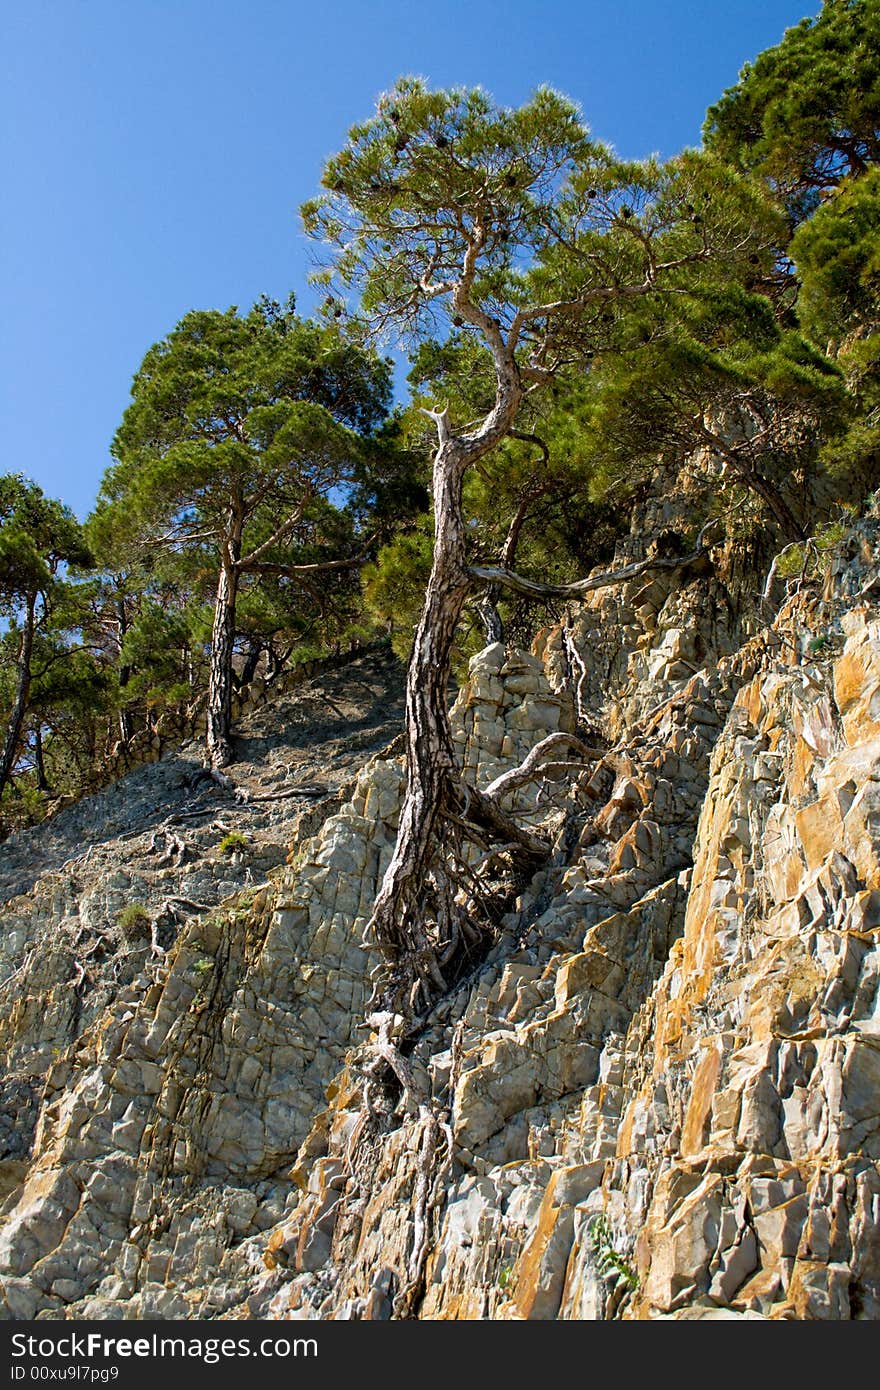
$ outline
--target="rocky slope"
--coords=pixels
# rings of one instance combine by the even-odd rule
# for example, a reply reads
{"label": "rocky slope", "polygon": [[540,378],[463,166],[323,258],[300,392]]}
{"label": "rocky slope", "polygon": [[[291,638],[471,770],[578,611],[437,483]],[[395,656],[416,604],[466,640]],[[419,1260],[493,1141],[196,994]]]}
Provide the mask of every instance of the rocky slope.
{"label": "rocky slope", "polygon": [[[400,711],[374,656],[360,704],[340,706],[341,724],[305,751],[310,726],[292,705],[259,712],[266,748],[244,766],[243,781],[286,791],[320,782],[334,797],[223,805],[223,825],[248,835],[253,857],[231,867],[215,850],[218,826],[169,819],[218,805],[219,791],[193,783],[195,752],[166,758],[17,846],[5,879],[21,893],[4,911],[5,1029],[14,1117],[8,1129],[0,1261],[9,1316],[532,1319],[659,1318],[875,1318],[880,1310],[880,603],[880,521],[865,521],[840,551],[825,586],[791,595],[774,621],[711,572],[682,572],[600,593],[523,655],[491,646],[474,659],[453,720],[467,775],[484,786],[551,730],[586,725],[606,744],[603,759],[513,792],[512,809],[553,836],[554,854],[502,921],[496,942],[433,1013],[410,1058],[418,1098],[365,1113],[359,1074],[370,961],[361,938],[394,835],[403,767],[392,743]],[[136,951],[113,934],[120,906],[132,897],[149,905],[156,930]],[[58,862],[80,838],[85,862]],[[30,1150],[27,1097],[38,1117]],[[358,709],[354,741],[342,726]]]}

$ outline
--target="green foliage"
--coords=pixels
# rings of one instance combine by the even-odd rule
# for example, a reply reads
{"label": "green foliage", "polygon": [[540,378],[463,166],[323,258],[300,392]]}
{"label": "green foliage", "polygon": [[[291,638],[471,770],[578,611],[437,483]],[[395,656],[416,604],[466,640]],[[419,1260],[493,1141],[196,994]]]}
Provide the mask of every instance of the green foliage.
{"label": "green foliage", "polygon": [[824,577],[827,572],[829,562],[834,552],[846,536],[848,523],[853,519],[849,514],[845,519],[832,521],[818,527],[813,536],[803,543],[786,546],[777,558],[776,572],[779,577],[785,579],[799,577],[811,580]]}
{"label": "green foliage", "polygon": [[[237,643],[245,654],[239,670],[251,680],[264,653],[275,661],[278,630],[295,631],[318,627],[329,641],[348,625],[357,585],[341,571],[322,582],[317,575],[329,565],[343,571],[364,547],[364,516],[343,505],[354,488],[366,495],[369,470],[386,452],[375,432],[386,417],[390,393],[390,363],[342,336],[337,325],[317,325],[298,318],[291,299],[285,307],[264,299],[247,312],[193,311],[147,353],[132,386],[132,399],[111,447],[116,462],[106,474],[89,531],[108,570],[127,570],[142,598],[124,639],[125,701],[176,706],[193,699],[210,645],[207,699],[210,755],[230,758],[229,723]],[[144,663],[142,652],[164,624],[164,662]],[[168,591],[181,598],[169,606]]]}
{"label": "green foliage", "polygon": [[199,639],[203,640],[207,624],[203,610],[167,588],[161,593],[144,595],[134,614],[130,625],[120,645],[119,660],[131,672],[124,691],[126,702],[140,701],[153,708],[160,708],[191,693],[184,671],[187,660],[198,651]]}
{"label": "green foliage", "polygon": [[[324,194],[302,208],[307,232],[323,241],[330,261],[321,275],[340,295],[357,291],[362,321],[374,332],[388,329],[418,342],[434,338],[432,377],[450,333],[470,338],[479,321],[471,315],[466,323],[452,302],[451,287],[464,272],[470,278],[470,300],[507,330],[518,313],[544,301],[583,304],[583,311],[525,320],[523,360],[540,345],[544,359],[552,342],[569,356],[603,347],[615,316],[613,288],[668,277],[700,262],[712,250],[719,261],[747,263],[767,240],[765,225],[773,213],[765,193],[715,160],[690,152],[667,164],[621,162],[604,146],[591,140],[572,103],[545,88],[518,110],[496,107],[481,89],[430,92],[420,80],[404,79],[379,102],[375,118],[352,129],[347,146],[324,167]],[[480,253],[468,259],[469,236],[479,230]],[[474,365],[486,362],[485,350],[472,345]],[[463,362],[451,366],[464,386]],[[461,394],[481,396],[476,382]]]}
{"label": "green foliage", "polygon": [[816,191],[834,186],[844,175],[861,173],[877,159],[880,148],[880,0],[825,0],[819,17],[804,19],[788,30],[780,43],[743,67],[739,81],[708,111],[704,131],[705,144],[725,159],[768,176],[787,198],[792,212],[797,219],[813,210]]}
{"label": "green foliage", "polygon": [[[143,545],[155,543],[157,525],[168,528],[166,548],[191,548],[208,563],[227,535],[230,505],[244,530],[239,542],[242,552],[261,546],[275,532],[279,518],[298,510],[349,476],[359,451],[359,432],[369,433],[385,416],[390,390],[388,364],[342,339],[337,329],[319,327],[297,318],[291,303],[284,309],[262,302],[242,316],[235,311],[195,311],[185,316],[170,335],[148,351],[132,385],[132,400],[112,445],[117,462],[107,473],[91,528],[106,560],[130,550],[122,523],[126,522]],[[295,527],[280,538],[289,543]]]}
{"label": "green foliage", "polygon": [[847,181],[798,229],[789,250],[802,280],[797,312],[803,329],[818,343],[839,343],[852,335],[877,330],[880,321],[880,170],[874,169],[861,178]]}
{"label": "green foliage", "polygon": [[[519,372],[532,383],[511,435],[465,477],[468,545],[474,560],[531,566],[542,578],[575,579],[629,524],[624,509],[635,478],[623,490],[602,449],[585,447],[574,424],[574,410],[593,411],[583,373],[624,355],[648,329],[636,306],[656,302],[655,319],[684,296],[771,275],[784,221],[763,187],[710,156],[689,152],[668,164],[623,162],[589,136],[572,103],[545,89],[519,110],[496,107],[482,90],[429,91],[422,82],[406,78],[378,102],[375,118],[352,129],[347,146],[324,168],[324,194],[303,208],[306,229],[324,243],[333,314],[352,291],[360,295],[356,322],[373,333],[395,332],[416,344],[411,377],[416,405],[443,402],[453,422],[488,420],[495,402],[495,368],[489,348],[493,332],[520,343]],[[407,650],[429,561],[425,534],[390,542],[364,581],[370,611],[397,623],[397,650]],[[428,439],[419,435],[411,412],[403,426],[427,454]],[[610,488],[620,489],[609,508]]]}
{"label": "green foliage", "polygon": [[429,519],[423,516],[413,530],[400,533],[379,550],[376,561],[364,567],[362,574],[364,600],[368,611],[377,622],[385,625],[390,634],[393,649],[402,660],[408,659],[414,630],[421,608],[422,597],[431,567],[433,549]]}
{"label": "green foliage", "polygon": [[[13,810],[8,793],[0,813],[0,824],[22,823],[40,812],[39,794],[48,791],[44,742],[61,711],[87,707],[101,690],[101,679],[82,639],[81,627],[85,617],[67,573],[71,566],[89,567],[93,561],[81,527],[67,506],[45,496],[40,488],[19,474],[0,475],[0,618],[5,620],[0,642],[0,716],[6,722],[0,757],[0,794],[6,794],[12,784],[17,802]],[[65,770],[66,786],[77,783]]]}
{"label": "green foliage", "polygon": [[[523,248],[533,248],[544,232],[565,176],[592,146],[573,104],[545,87],[519,110],[496,108],[482,89],[431,91],[418,79],[404,78],[380,100],[375,117],[351,129],[347,146],[325,166],[323,181],[326,194],[302,207],[306,230],[335,249],[334,267],[322,278],[359,292],[361,311],[372,327],[386,325],[416,338],[431,334],[441,320],[450,318],[448,307],[433,289],[457,274],[465,252],[463,217],[483,223],[487,236],[479,270],[479,298],[506,297],[519,275]],[[329,297],[334,312],[340,301]]]}
{"label": "green foliage", "polygon": [[688,459],[689,486],[702,496],[702,516],[717,514],[731,518],[748,502],[767,523],[778,525],[788,540],[797,535],[802,524],[795,512],[805,488],[814,487],[820,469],[816,447],[823,434],[829,438],[846,414],[846,395],[840,370],[794,331],[780,327],[769,300],[735,283],[712,284],[706,275],[703,284],[673,303],[645,304],[618,323],[617,348],[594,367],[580,425],[584,448],[592,453],[595,473],[622,497],[651,476],[661,458],[680,473]]}
{"label": "green foliage", "polygon": [[70,509],[57,500],[46,498],[40,487],[19,474],[2,474],[0,478],[0,615],[15,618],[27,597],[49,591],[65,565],[90,566],[92,559],[80,526]]}
{"label": "green foliage", "polygon": [[47,816],[49,808],[46,797],[34,783],[17,776],[14,784],[15,794],[6,794],[0,804],[0,833],[4,837],[9,833],[41,823]]}
{"label": "green foliage", "polygon": [[804,329],[833,355],[847,383],[848,397],[845,418],[822,449],[822,462],[843,493],[856,501],[880,481],[880,171],[873,169],[860,178],[846,180],[797,232],[790,245],[802,281],[797,311]]}
{"label": "green foliage", "polygon": [[151,915],[145,906],[139,903],[129,903],[120,913],[117,918],[117,925],[127,939],[133,941],[150,935],[152,922]]}
{"label": "green foliage", "polygon": [[[793,540],[777,563],[780,577],[820,578],[846,523],[837,518],[880,484],[880,134],[880,0],[826,0],[820,15],[790,28],[707,113],[704,149],[667,161],[624,162],[591,136],[574,103],[545,87],[518,109],[497,106],[482,89],[431,90],[420,79],[402,78],[324,167],[322,195],[302,208],[306,229],[323,243],[326,298],[319,324],[265,298],[246,311],[193,311],[145,354],[113,446],[113,462],[85,533],[68,510],[16,473],[0,476],[0,713],[14,750],[0,812],[3,827],[40,817],[49,794],[77,795],[131,747],[196,725],[209,684],[220,572],[234,573],[227,659],[235,688],[386,628],[400,657],[407,657],[433,555],[429,486],[437,426],[421,408],[443,406],[461,436],[491,415],[496,387],[490,335],[519,334],[516,366],[526,390],[513,431],[465,473],[467,559],[563,584],[608,560],[639,502],[670,486],[688,497],[694,524],[721,515],[728,534],[778,550],[780,533]],[[410,342],[411,406],[391,412],[391,367],[368,343],[384,334]],[[539,619],[527,603],[494,595],[510,638],[527,643]],[[466,608],[456,644],[456,667],[484,639],[475,611]],[[220,843],[223,854],[247,847],[236,831]],[[468,311],[452,291],[465,276]],[[593,1223],[612,1263],[609,1231]]]}
{"label": "green foliage", "polygon": [[236,831],[230,831],[219,842],[218,848],[221,853],[228,856],[235,854],[244,852],[248,846],[248,841],[246,836],[240,832]]}
{"label": "green foliage", "polygon": [[635,1290],[639,1283],[638,1276],[621,1254],[614,1248],[613,1235],[608,1218],[603,1213],[596,1216],[590,1224],[589,1231],[597,1266],[603,1278],[615,1289]]}

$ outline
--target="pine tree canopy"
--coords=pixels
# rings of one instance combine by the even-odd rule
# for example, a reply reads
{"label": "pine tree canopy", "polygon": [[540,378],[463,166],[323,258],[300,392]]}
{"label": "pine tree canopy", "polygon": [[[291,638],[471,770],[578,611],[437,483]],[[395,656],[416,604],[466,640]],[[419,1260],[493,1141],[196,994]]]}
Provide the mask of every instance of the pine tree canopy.
{"label": "pine tree canopy", "polygon": [[243,316],[235,311],[192,311],[166,338],[149,350],[133,382],[132,399],[111,448],[117,463],[107,472],[92,527],[108,558],[118,552],[120,513],[135,535],[152,544],[160,525],[168,546],[222,546],[230,526],[238,525],[240,557],[261,546],[260,557],[289,540],[313,500],[351,479],[365,437],[385,419],[390,397],[390,371],[386,362],[343,339],[337,328],[316,326],[297,317],[291,304],[283,308],[264,300]]}
{"label": "pine tree canopy", "polygon": [[826,0],[817,19],[806,18],[785,33],[783,40],[743,68],[738,82],[708,111],[704,131],[705,144],[724,158],[768,176],[788,198],[797,218],[816,207],[815,191],[832,187],[845,175],[863,173],[880,156],[880,0]]}

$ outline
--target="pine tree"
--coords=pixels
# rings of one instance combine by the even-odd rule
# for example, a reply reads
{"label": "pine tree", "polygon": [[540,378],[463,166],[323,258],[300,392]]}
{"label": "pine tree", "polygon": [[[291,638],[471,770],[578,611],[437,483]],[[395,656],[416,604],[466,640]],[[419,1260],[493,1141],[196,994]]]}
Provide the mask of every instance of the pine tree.
{"label": "pine tree", "polygon": [[319,326],[296,317],[292,300],[284,307],[263,299],[248,312],[193,311],[147,353],[132,386],[132,399],[111,447],[116,462],[105,477],[91,528],[104,560],[112,564],[122,552],[165,555],[210,579],[214,587],[207,711],[207,746],[211,765],[217,770],[234,759],[231,731],[234,651],[239,593],[257,577],[282,577],[308,594],[322,575],[357,563],[365,538],[351,529],[341,545],[335,498],[344,503],[343,489],[353,484],[369,437],[386,416],[390,393],[389,363],[343,338],[336,326]]}
{"label": "pine tree", "polygon": [[503,815],[495,802],[461,783],[450,735],[446,696],[452,648],[465,601],[478,585],[503,586],[539,596],[573,596],[597,585],[594,579],[563,587],[527,581],[503,566],[470,565],[463,499],[466,478],[511,435],[527,402],[570,365],[583,362],[603,343],[620,306],[669,290],[683,290],[691,268],[715,256],[721,264],[744,266],[764,241],[765,197],[714,161],[689,154],[669,166],[623,164],[590,138],[572,104],[545,88],[519,110],[498,109],[482,91],[433,92],[409,78],[381,99],[374,118],[352,129],[347,146],[324,168],[324,195],[303,208],[306,229],[332,249],[325,279],[337,296],[359,293],[358,312],[372,331],[441,341],[459,329],[473,336],[485,407],[471,424],[457,424],[447,402],[428,412],[436,428],[432,489],[434,529],[433,556],[407,676],[407,785],[394,854],[375,903],[368,932],[388,963],[377,993],[381,1012],[408,1021],[417,1002],[446,988],[439,961],[455,959],[462,916],[455,903],[456,886],[436,850],[447,823],[500,838],[534,861],[546,848]]}
{"label": "pine tree", "polygon": [[0,475],[0,613],[11,625],[4,644],[14,673],[2,752],[0,756],[0,796],[7,787],[21,752],[22,733],[31,695],[35,643],[48,635],[53,599],[61,589],[66,565],[88,566],[92,561],[80,526],[70,510],[60,502],[46,497],[39,486],[18,474]]}
{"label": "pine tree", "polygon": [[769,177],[786,201],[796,221],[817,207],[819,192],[835,186],[844,176],[863,173],[880,157],[880,0],[826,0],[817,18],[805,18],[786,32],[781,42],[744,67],[738,80],[708,112],[704,128],[705,144],[724,158]]}
{"label": "pine tree", "polygon": [[848,408],[843,426],[826,442],[821,461],[856,502],[880,485],[880,170],[873,169],[861,177],[844,180],[834,194],[796,232],[789,250],[801,280],[797,309],[802,330],[834,360],[842,372],[848,388]]}

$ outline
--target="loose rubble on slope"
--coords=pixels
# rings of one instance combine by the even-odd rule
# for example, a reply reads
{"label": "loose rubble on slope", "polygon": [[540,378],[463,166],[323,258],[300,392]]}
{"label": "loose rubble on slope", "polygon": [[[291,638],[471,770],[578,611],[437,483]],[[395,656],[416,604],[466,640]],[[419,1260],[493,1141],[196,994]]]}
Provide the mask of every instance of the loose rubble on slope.
{"label": "loose rubble on slope", "polygon": [[[48,1069],[32,1156],[10,1142],[0,1255],[10,1317],[549,1318],[872,1318],[880,1315],[880,862],[880,523],[865,521],[821,593],[792,596],[771,628],[733,611],[716,576],[684,572],[594,595],[565,625],[543,632],[532,656],[491,646],[475,658],[452,717],[466,775],[485,786],[549,732],[586,724],[606,738],[604,758],[567,777],[521,787],[510,807],[552,835],[555,852],[504,919],[493,946],[435,1010],[409,1058],[432,1100],[365,1133],[358,1059],[371,958],[361,939],[394,840],[403,770],[393,748],[363,765],[352,792],[308,821],[271,828],[291,835],[290,855],[233,898],[184,918],[166,953],[88,992],[68,967],[47,964],[3,1037],[13,1061],[11,1087]],[[11,906],[3,969],[18,970],[53,922],[83,914],[82,878],[65,894],[44,877]],[[181,896],[206,897],[202,882],[184,891],[181,865],[167,879]],[[125,861],[108,836],[102,872]],[[105,877],[102,923],[118,910]]]}

